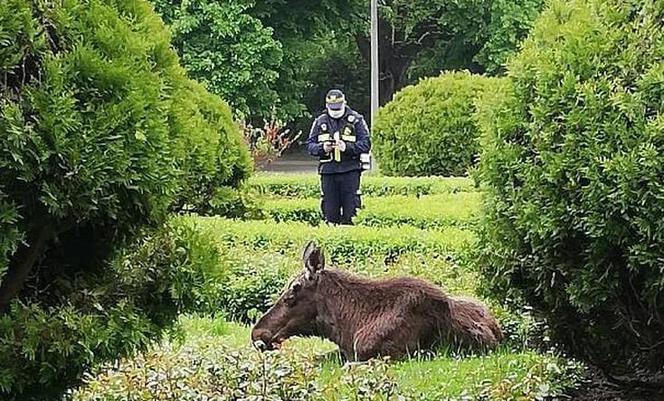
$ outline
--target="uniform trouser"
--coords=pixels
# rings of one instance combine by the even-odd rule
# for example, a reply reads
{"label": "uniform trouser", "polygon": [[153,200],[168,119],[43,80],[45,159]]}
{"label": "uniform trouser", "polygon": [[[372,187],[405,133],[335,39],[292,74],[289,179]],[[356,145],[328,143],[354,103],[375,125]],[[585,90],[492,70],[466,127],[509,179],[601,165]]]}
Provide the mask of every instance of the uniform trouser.
{"label": "uniform trouser", "polygon": [[337,224],[351,225],[358,206],[358,192],[360,184],[360,170],[343,173],[331,174],[321,174],[322,200],[322,209],[326,222]]}

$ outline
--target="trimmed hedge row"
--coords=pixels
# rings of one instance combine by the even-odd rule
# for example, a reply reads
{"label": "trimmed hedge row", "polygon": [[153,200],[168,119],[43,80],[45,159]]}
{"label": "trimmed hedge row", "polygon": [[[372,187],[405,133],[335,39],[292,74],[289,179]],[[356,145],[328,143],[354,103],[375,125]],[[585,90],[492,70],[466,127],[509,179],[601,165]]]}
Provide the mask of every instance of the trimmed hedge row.
{"label": "trimmed hedge row", "polygon": [[[366,196],[390,196],[394,195],[415,196],[476,191],[472,179],[457,177],[418,177],[414,178],[402,177],[389,177],[373,175],[367,175],[362,178],[361,187],[362,193]],[[320,198],[321,193],[319,176],[312,174],[265,174],[257,174],[249,179],[249,186],[256,190],[259,194],[274,197],[309,198]]]}
{"label": "trimmed hedge row", "polygon": [[[255,249],[251,246],[233,245],[229,243],[218,243],[219,254],[224,255],[220,270],[224,272],[223,296],[219,300],[220,309],[228,319],[248,323],[252,322],[261,313],[265,312],[284,288],[288,281],[302,269],[301,248],[293,246],[287,249]],[[451,293],[473,295],[478,278],[476,273],[455,263],[451,258],[442,256],[426,256],[411,251],[397,256],[367,259],[363,257],[357,257],[335,263],[336,267],[369,277],[417,276],[431,281],[448,289]],[[325,248],[327,257],[335,259],[334,255]]]}
{"label": "trimmed hedge row", "polygon": [[451,288],[454,293],[473,294],[478,276],[467,268],[464,256],[473,238],[472,232],[452,228],[431,232],[408,227],[397,228],[335,227],[313,227],[305,223],[261,221],[246,222],[217,218],[184,217],[183,220],[195,222],[205,236],[215,238],[219,256],[219,269],[221,273],[219,306],[228,319],[250,323],[261,313],[266,311],[291,277],[302,269],[301,252],[307,241],[315,239],[323,246],[329,264],[333,264],[340,268],[370,277],[407,275],[423,277],[447,288]]}
{"label": "trimmed hedge row", "polygon": [[395,227],[381,228],[357,226],[330,227],[326,226],[313,227],[308,224],[291,222],[276,224],[272,221],[240,221],[209,217],[197,217],[198,223],[203,230],[208,230],[220,244],[248,247],[255,250],[271,250],[282,252],[295,249],[301,250],[308,240],[315,240],[324,247],[332,262],[340,263],[381,258],[392,258],[408,252],[419,252],[430,257],[446,256],[461,262],[460,258],[474,241],[474,234],[467,230],[453,227],[449,227],[436,231],[428,231],[410,227]]}
{"label": "trimmed hedge row", "polygon": [[[462,193],[439,195],[428,195],[418,198],[402,196],[394,196],[379,198],[367,198],[363,200],[364,208],[358,211],[358,215],[354,220],[356,224],[375,227],[406,225],[424,229],[438,229],[451,226],[464,227],[472,226],[481,205],[481,194],[476,192],[460,192]],[[317,226],[323,223],[319,199],[287,199],[279,198],[264,201],[263,212],[277,222],[294,221],[305,222],[311,225]]]}

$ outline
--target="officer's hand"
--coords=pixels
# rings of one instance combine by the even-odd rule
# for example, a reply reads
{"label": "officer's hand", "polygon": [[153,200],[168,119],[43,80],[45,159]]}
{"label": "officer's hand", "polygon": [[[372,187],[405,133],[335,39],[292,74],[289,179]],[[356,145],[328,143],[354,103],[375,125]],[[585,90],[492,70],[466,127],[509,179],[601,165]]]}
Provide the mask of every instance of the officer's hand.
{"label": "officer's hand", "polygon": [[323,146],[323,149],[325,153],[330,153],[334,148],[334,144],[330,142],[325,142]]}
{"label": "officer's hand", "polygon": [[337,140],[336,142],[336,146],[341,152],[345,152],[346,148],[346,144],[345,142],[341,140]]}

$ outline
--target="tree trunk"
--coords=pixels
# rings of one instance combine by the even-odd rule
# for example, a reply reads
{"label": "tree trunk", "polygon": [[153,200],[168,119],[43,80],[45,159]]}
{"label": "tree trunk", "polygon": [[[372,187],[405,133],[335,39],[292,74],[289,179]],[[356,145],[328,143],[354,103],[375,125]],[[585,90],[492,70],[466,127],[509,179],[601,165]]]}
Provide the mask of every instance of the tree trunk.
{"label": "tree trunk", "polygon": [[393,99],[395,93],[402,89],[407,83],[406,76],[411,60],[401,57],[397,54],[393,54],[393,56],[388,59],[382,60],[381,64],[380,81],[380,106],[382,106],[389,102]]}
{"label": "tree trunk", "polygon": [[[380,92],[379,97],[379,105],[382,106],[392,100],[395,93],[404,87],[407,83],[407,78],[406,74],[414,56],[418,49],[405,48],[395,43],[394,39],[391,34],[392,28],[388,23],[381,19],[379,22],[379,87]],[[356,35],[355,39],[359,52],[367,62],[369,62],[371,53],[370,38],[362,35]]]}
{"label": "tree trunk", "polygon": [[48,244],[55,236],[55,232],[49,224],[44,223],[43,225],[33,230],[28,234],[27,245],[22,246],[12,259],[13,263],[10,262],[10,267],[0,286],[0,313],[5,311],[6,308],[12,300],[20,292],[32,269],[35,264],[44,253]]}

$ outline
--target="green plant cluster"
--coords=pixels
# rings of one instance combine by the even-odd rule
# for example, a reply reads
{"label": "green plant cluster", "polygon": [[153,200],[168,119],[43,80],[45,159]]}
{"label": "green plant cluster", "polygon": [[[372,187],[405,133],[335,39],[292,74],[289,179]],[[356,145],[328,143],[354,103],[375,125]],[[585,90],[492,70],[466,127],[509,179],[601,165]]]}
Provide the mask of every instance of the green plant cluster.
{"label": "green plant cluster", "polygon": [[174,400],[194,401],[199,400],[318,400],[315,382],[316,370],[312,362],[291,357],[285,357],[278,353],[261,356],[247,349],[240,351],[220,344],[204,344],[194,347],[178,348],[166,343],[159,350],[143,354],[131,360],[123,362],[119,368],[107,367],[99,372],[97,377],[88,379],[85,387],[69,395],[68,401],[141,401]]}
{"label": "green plant cluster", "polygon": [[[367,175],[362,177],[360,190],[365,197],[379,197],[399,195],[406,196],[414,196],[444,194],[462,192],[471,192],[475,190],[474,182],[468,178],[450,177],[388,177],[376,175]],[[260,173],[252,176],[249,180],[249,186],[259,194],[266,197],[305,198],[321,198],[320,177],[312,174],[280,174]]]}
{"label": "green plant cluster", "polygon": [[55,397],[69,384],[77,379],[87,369],[104,360],[115,360],[121,355],[132,355],[136,350],[145,349],[166,330],[170,328],[180,313],[188,311],[215,311],[223,294],[220,280],[219,253],[213,242],[190,221],[173,221],[161,229],[146,232],[114,254],[108,262],[93,271],[69,276],[61,274],[49,285],[50,302],[38,302],[34,299],[14,303],[0,318],[0,393],[12,400],[12,393],[22,400]]}
{"label": "green plant cluster", "polygon": [[372,134],[374,145],[373,149],[380,164],[381,171],[388,175],[419,176],[463,176],[477,163],[479,152],[479,137],[474,115],[476,98],[485,91],[491,92],[500,79],[475,75],[465,72],[448,72],[434,78],[423,79],[416,85],[407,87],[395,95],[394,100],[380,109]]}
{"label": "green plant cluster", "polygon": [[664,254],[664,94],[664,9],[661,1],[574,0],[550,2],[521,51],[509,66],[508,87],[479,101],[479,123],[485,141],[481,174],[487,188],[486,217],[479,243],[482,247],[480,262],[489,290],[498,297],[525,301],[547,316],[557,340],[579,355],[618,375],[664,368],[664,273],[662,261]]}
{"label": "green plant cluster", "polygon": [[[425,229],[433,229],[454,226],[462,228],[472,227],[477,217],[477,212],[480,208],[480,194],[476,192],[458,192],[460,193],[437,195],[425,195],[418,198],[405,196],[367,197],[363,202],[363,206],[354,220],[355,224],[364,226],[381,227],[404,225]],[[300,199],[278,198],[264,201],[261,206],[264,213],[271,217],[277,222],[290,221],[301,221],[315,226],[323,224],[319,199]]]}
{"label": "green plant cluster", "polygon": [[164,224],[171,212],[186,210],[209,213],[218,205],[226,207],[251,170],[249,156],[226,103],[189,79],[171,48],[168,31],[146,0],[71,0],[55,2],[8,0],[0,3],[0,322],[0,398],[25,400],[53,398],[85,370],[101,361],[114,359],[144,347],[170,325],[180,311],[205,307],[208,299],[217,299],[208,284],[214,252],[194,230]]}
{"label": "green plant cluster", "polygon": [[224,256],[221,266],[224,272],[223,289],[222,295],[217,300],[218,311],[230,320],[245,323],[255,322],[260,315],[266,312],[281,293],[292,276],[301,266],[301,262],[290,254],[271,252],[262,252],[258,253],[247,248],[228,246],[219,246],[220,251]]}
{"label": "green plant cluster", "polygon": [[[261,354],[250,348],[246,341],[249,329],[217,320],[187,318],[181,320],[189,336],[183,345],[167,342],[158,350],[141,354],[137,358],[99,369],[96,375],[86,378],[84,385],[68,394],[67,401],[150,401],[164,399],[198,400],[202,399],[321,400],[337,401],[348,400],[366,401],[453,400],[516,400],[531,401],[556,398],[579,380],[579,365],[548,354],[520,353],[514,354],[499,352],[486,357],[423,359],[414,359],[397,363],[376,359],[362,365],[342,365],[328,343],[312,340],[293,339],[286,343],[280,352]],[[444,377],[446,380],[431,380],[432,377]]]}

